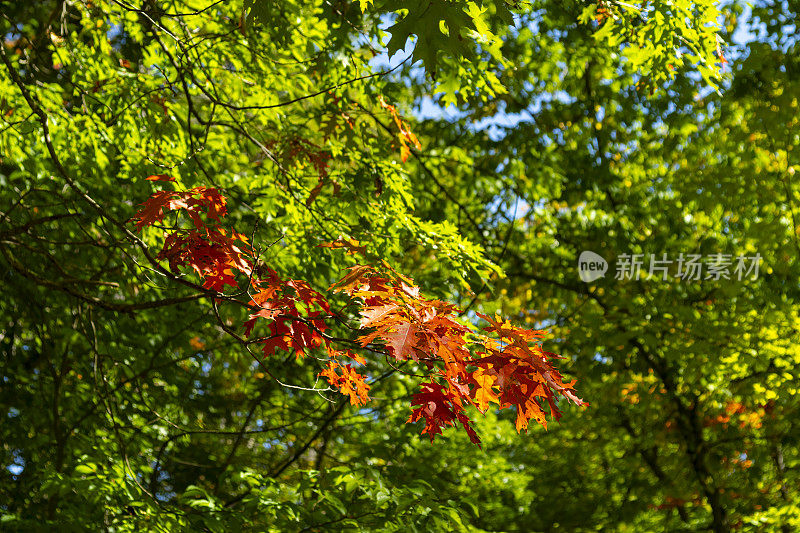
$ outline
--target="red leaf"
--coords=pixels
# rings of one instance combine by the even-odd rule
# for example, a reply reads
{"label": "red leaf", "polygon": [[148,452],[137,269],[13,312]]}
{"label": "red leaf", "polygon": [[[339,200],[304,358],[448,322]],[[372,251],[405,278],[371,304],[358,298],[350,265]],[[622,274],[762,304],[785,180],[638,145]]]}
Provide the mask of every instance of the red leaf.
{"label": "red leaf", "polygon": [[322,178],[320,178],[314,189],[310,192],[309,196],[306,201],[306,206],[309,207],[314,201],[321,191],[326,181]]}
{"label": "red leaf", "polygon": [[135,216],[137,230],[141,230],[145,226],[149,226],[161,221],[164,216],[164,209],[178,193],[167,191],[158,191],[150,196],[146,201],[142,203],[142,207]]}

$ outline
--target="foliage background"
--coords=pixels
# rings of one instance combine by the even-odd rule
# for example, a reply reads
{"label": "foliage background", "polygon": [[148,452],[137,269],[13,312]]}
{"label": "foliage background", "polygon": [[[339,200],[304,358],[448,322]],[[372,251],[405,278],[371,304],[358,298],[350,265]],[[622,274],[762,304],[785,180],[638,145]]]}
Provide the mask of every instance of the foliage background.
{"label": "foliage background", "polygon": [[[0,256],[2,337],[0,523],[11,531],[214,531],[377,530],[570,531],[792,530],[798,527],[797,341],[798,337],[798,74],[795,2],[722,3],[676,2],[582,4],[577,2],[250,2],[60,1],[2,4],[3,62],[0,78]],[[369,255],[412,275],[427,293],[550,331],[545,348],[568,357],[560,364],[592,407],[567,410],[561,422],[517,436],[512,413],[478,418],[483,450],[455,431],[431,444],[406,421],[415,380],[370,360],[374,401],[365,409],[352,409],[341,396],[283,388],[267,378],[221,329],[207,303],[150,271],[125,225],[152,190],[144,176],[170,173],[184,186],[217,186],[225,192],[236,228],[252,235],[269,267],[326,288],[356,259],[316,245],[345,235],[367,244]],[[588,286],[576,276],[577,256],[591,249],[610,259],[625,253],[762,255],[758,280],[604,279]],[[270,368],[282,382],[310,388],[321,363],[271,359]],[[397,106],[422,145],[407,152],[381,96]],[[142,237],[150,247],[158,241],[154,231]]]}

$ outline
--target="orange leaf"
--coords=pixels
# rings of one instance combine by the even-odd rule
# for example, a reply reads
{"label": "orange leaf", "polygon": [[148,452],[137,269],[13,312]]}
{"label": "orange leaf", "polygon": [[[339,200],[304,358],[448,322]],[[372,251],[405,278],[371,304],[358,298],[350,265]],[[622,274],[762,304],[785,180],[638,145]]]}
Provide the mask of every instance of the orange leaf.
{"label": "orange leaf", "polygon": [[176,178],[168,176],[169,175],[164,174],[160,174],[158,175],[151,175],[146,178],[146,180],[151,181],[164,181],[175,182]]}
{"label": "orange leaf", "polygon": [[335,241],[322,243],[316,246],[323,248],[339,249],[343,248],[347,249],[348,255],[365,254],[366,250],[365,246],[361,245],[359,241],[351,238],[343,238],[341,237]]}
{"label": "orange leaf", "polygon": [[479,387],[474,392],[474,399],[478,407],[482,412],[486,412],[487,409],[490,402],[500,404],[499,398],[492,388],[495,383],[495,378],[482,369],[479,369],[472,374],[472,377]]}
{"label": "orange leaf", "polygon": [[415,360],[419,360],[415,349],[417,341],[416,336],[417,328],[410,323],[406,322],[394,326],[393,331],[382,333],[388,344],[392,349],[394,357],[400,360],[408,359],[409,356]]}

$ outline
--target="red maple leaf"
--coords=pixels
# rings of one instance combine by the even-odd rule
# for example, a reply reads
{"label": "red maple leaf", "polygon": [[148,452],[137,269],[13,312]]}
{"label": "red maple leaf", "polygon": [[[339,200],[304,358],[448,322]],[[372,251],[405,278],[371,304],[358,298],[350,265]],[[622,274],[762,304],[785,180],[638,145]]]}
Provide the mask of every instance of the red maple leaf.
{"label": "red maple leaf", "polygon": [[325,377],[331,386],[337,388],[341,393],[349,396],[351,405],[358,406],[366,404],[369,399],[368,395],[370,387],[366,382],[365,376],[359,374],[353,370],[349,364],[342,366],[334,359],[328,360],[328,366],[318,374]]}
{"label": "red maple leaf", "polygon": [[456,420],[461,423],[469,435],[471,442],[480,445],[480,440],[471,425],[469,418],[464,415],[461,401],[453,395],[452,391],[435,382],[421,383],[421,391],[413,396],[411,404],[418,407],[414,408],[407,422],[416,422],[422,418],[426,422],[422,434],[428,434],[432,442],[435,436],[442,433],[442,427],[454,425]]}
{"label": "red maple leaf", "polygon": [[133,219],[137,220],[136,227],[139,231],[145,226],[149,226],[161,221],[165,215],[164,210],[173,198],[177,196],[177,193],[170,191],[157,191],[150,196],[146,201],[142,203],[142,207],[137,213]]}

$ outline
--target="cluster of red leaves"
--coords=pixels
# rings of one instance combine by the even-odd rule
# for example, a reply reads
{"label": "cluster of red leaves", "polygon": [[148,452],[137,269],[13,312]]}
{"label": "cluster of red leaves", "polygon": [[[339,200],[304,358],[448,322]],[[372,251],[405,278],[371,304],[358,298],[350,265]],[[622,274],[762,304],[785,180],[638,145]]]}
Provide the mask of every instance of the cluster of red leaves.
{"label": "cluster of red leaves", "polygon": [[203,281],[203,288],[219,292],[223,291],[226,285],[236,288],[238,284],[234,275],[234,269],[247,273],[251,272],[251,263],[244,258],[243,249],[246,245],[246,236],[233,232],[227,233],[223,228],[206,227],[200,230],[175,231],[168,235],[162,249],[157,258],[168,260],[171,271],[178,272],[182,266],[190,266]]}
{"label": "cluster of red leaves", "polygon": [[[250,274],[253,264],[246,256],[251,255],[246,236],[219,227],[220,220],[227,214],[226,200],[216,188],[196,187],[186,191],[157,191],[144,203],[135,218],[137,230],[162,222],[169,212],[179,211],[188,216],[194,227],[190,229],[178,226],[169,229],[163,246],[157,257],[158,260],[167,260],[172,271],[178,273],[183,266],[190,266],[203,281],[203,288],[219,292],[223,291],[225,286],[237,287],[234,270]],[[166,175],[156,175],[146,178],[151,181],[175,181]]]}
{"label": "cluster of red leaves", "polygon": [[368,395],[370,388],[364,376],[359,374],[353,370],[351,364],[340,364],[338,358],[342,356],[346,356],[362,364],[367,363],[362,357],[348,352],[340,352],[332,349],[328,352],[333,358],[329,360],[328,365],[319,375],[325,377],[332,386],[338,389],[341,393],[349,396],[351,404],[356,406],[366,404],[369,399]]}
{"label": "cluster of red leaves", "polygon": [[412,398],[413,410],[408,422],[425,421],[424,431],[432,440],[445,427],[461,423],[473,443],[481,443],[464,409],[471,405],[484,413],[492,402],[500,408],[514,407],[517,411],[516,426],[518,431],[526,430],[531,419],[546,427],[547,419],[542,403],[546,402],[553,418],[561,418],[555,398],[560,395],[579,405],[585,405],[573,392],[573,382],[565,383],[550,361],[556,355],[543,351],[538,343],[544,335],[542,331],[520,328],[484,315],[480,315],[488,324],[481,332],[457,321],[459,308],[445,302],[423,298],[410,279],[395,272],[385,264],[386,276],[369,266],[357,265],[333,288],[363,302],[361,327],[370,330],[358,339],[364,348],[378,340],[382,341],[397,361],[412,360],[428,370],[428,381],[421,384],[421,391]]}
{"label": "cluster of red leaves", "polygon": [[[331,290],[344,293],[360,304],[362,334],[357,341],[362,347],[385,352],[402,365],[410,361],[426,372],[426,380],[412,399],[412,412],[407,422],[423,421],[431,441],[446,427],[461,423],[473,443],[481,444],[465,409],[472,405],[484,413],[493,402],[500,409],[514,407],[517,413],[516,430],[527,430],[530,419],[546,427],[548,411],[555,419],[561,418],[556,399],[562,396],[579,405],[586,405],[573,393],[573,382],[565,383],[550,361],[559,356],[542,350],[540,345],[544,332],[517,327],[507,322],[480,315],[488,324],[481,331],[458,320],[460,310],[452,304],[423,297],[411,279],[396,272],[384,262],[382,270],[363,265],[354,266]],[[265,324],[269,333],[247,342],[259,345],[265,358],[280,350],[295,354],[299,358],[314,350],[325,350],[329,365],[319,373],[333,387],[349,397],[352,405],[363,405],[369,400],[367,378],[353,370],[351,363],[340,363],[345,358],[363,365],[367,362],[353,352],[336,350],[331,337],[325,334],[332,311],[327,299],[303,280],[283,279],[272,269],[257,265],[257,255],[244,235],[219,227],[220,220],[226,214],[224,197],[214,188],[196,187],[186,191],[158,191],[145,202],[135,218],[138,230],[161,222],[169,211],[182,211],[192,223],[191,228],[180,224],[177,216],[173,227],[165,227],[166,239],[157,259],[166,260],[175,274],[188,267],[202,279],[202,287],[219,294],[214,296],[221,299],[224,286],[239,287],[242,294],[248,294],[249,319],[243,323],[245,337],[250,337],[258,323]],[[342,240],[322,246],[358,253],[364,249],[357,241]],[[151,181],[175,181],[167,176],[150,176]],[[227,296],[227,301],[239,301]]]}
{"label": "cluster of red leaves", "polygon": [[328,343],[323,335],[327,327],[325,320],[330,312],[330,306],[325,298],[302,280],[281,280],[273,269],[265,269],[266,275],[260,278],[254,278],[251,282],[253,291],[249,306],[252,311],[248,321],[244,322],[245,335],[249,337],[259,318],[268,320],[269,335],[261,337],[257,340],[262,346],[262,353],[267,357],[273,355],[276,349],[294,353],[298,358],[303,356],[309,351]]}
{"label": "cluster of red leaves", "polygon": [[293,353],[299,358],[312,350],[324,348],[329,357],[328,367],[318,374],[326,378],[331,387],[348,396],[352,405],[359,406],[367,403],[370,386],[366,382],[366,377],[354,371],[350,364],[340,365],[338,359],[347,357],[363,365],[367,362],[359,355],[335,350],[330,339],[323,334],[328,328],[326,321],[330,315],[330,305],[323,295],[313,289],[303,280],[281,280],[273,269],[265,269],[265,275],[251,279],[252,295],[248,305],[251,310],[248,321],[244,323],[245,335],[249,337],[259,319],[266,319],[269,334],[256,339],[265,357],[269,357],[277,350]]}
{"label": "cluster of red leaves", "polygon": [[402,120],[395,106],[388,104],[381,95],[379,102],[382,107],[388,111],[398,129],[397,136],[401,146],[401,159],[405,164],[411,152],[409,145],[412,145],[418,149],[421,149],[421,144],[416,136],[412,133],[408,124]]}
{"label": "cluster of red leaves", "polygon": [[[339,357],[348,356],[363,364],[363,358],[347,353],[335,351],[323,334],[327,328],[326,319],[330,313],[330,306],[325,297],[302,280],[282,280],[273,269],[257,266],[257,255],[244,235],[220,227],[219,223],[226,214],[225,199],[216,188],[196,187],[186,191],[157,191],[144,203],[135,218],[137,229],[158,224],[170,211],[179,211],[188,217],[194,227],[182,227],[177,220],[175,225],[165,229],[166,237],[157,260],[167,260],[171,271],[178,275],[185,266],[194,271],[202,281],[203,288],[219,293],[227,286],[238,288],[237,274],[245,281],[244,292],[250,295],[250,301],[246,304],[250,311],[249,319],[243,324],[245,336],[249,337],[259,320],[263,320],[269,333],[253,340],[267,358],[279,350],[293,353],[299,358],[312,350],[325,346],[334,365]],[[330,367],[321,373],[333,387],[350,396],[352,404],[359,405],[366,403],[369,387],[364,376],[359,375],[346,365],[341,376],[332,373]],[[151,181],[176,181],[165,174],[146,178]]]}
{"label": "cluster of red leaves", "polygon": [[[147,201],[143,203],[142,207],[136,216],[136,228],[140,231],[143,227],[160,223],[169,211],[183,210],[189,216],[196,229],[201,230],[205,225],[200,214],[205,213],[207,217],[218,223],[227,213],[226,200],[216,188],[196,187],[186,191],[172,191],[164,190],[153,193]],[[175,182],[175,179],[162,174],[149,176],[146,180],[153,181]]]}

